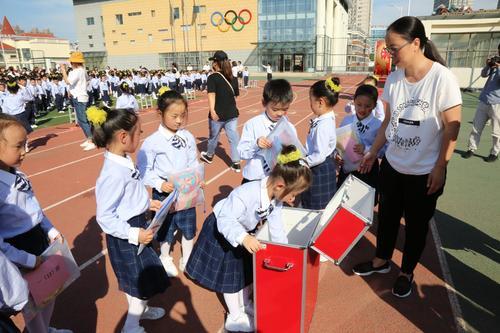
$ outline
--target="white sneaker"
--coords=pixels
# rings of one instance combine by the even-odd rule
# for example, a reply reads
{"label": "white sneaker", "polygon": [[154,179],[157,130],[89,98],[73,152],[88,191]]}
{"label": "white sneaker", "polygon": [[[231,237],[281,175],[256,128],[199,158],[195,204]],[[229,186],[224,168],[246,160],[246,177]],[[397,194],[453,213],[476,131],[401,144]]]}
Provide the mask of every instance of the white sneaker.
{"label": "white sneaker", "polygon": [[184,272],[185,268],[185,264],[182,256],[179,261],[179,271]]}
{"label": "white sneaker", "polygon": [[320,262],[327,262],[330,260],[328,258],[322,255],[320,255]]}
{"label": "white sneaker", "polygon": [[80,144],[80,147],[84,148],[85,147],[91,142],[89,140],[85,140],[84,142]]}
{"label": "white sneaker", "polygon": [[225,327],[226,331],[235,332],[254,332],[255,330],[253,320],[246,314],[241,314],[235,319],[231,318],[228,314],[224,327]]}
{"label": "white sneaker", "polygon": [[63,114],[66,112],[63,110],[58,111],[59,114]]}
{"label": "white sneaker", "polygon": [[142,314],[140,319],[143,320],[156,320],[162,318],[165,314],[166,313],[164,309],[160,307],[152,307],[148,306],[145,312]]}
{"label": "white sneaker", "polygon": [[91,142],[89,143],[85,146],[83,150],[86,151],[92,150],[97,148],[97,146],[93,143]]}
{"label": "white sneaker", "polygon": [[178,271],[176,267],[173,262],[173,258],[171,257],[164,257],[160,256],[160,260],[163,266],[169,277],[174,277],[178,276]]}
{"label": "white sneaker", "polygon": [[34,124],[30,126],[32,127],[30,128],[34,129],[38,127],[36,124]]}
{"label": "white sneaker", "polygon": [[73,333],[73,331],[68,329],[58,329],[51,327],[48,328],[48,333]]}
{"label": "white sneaker", "polygon": [[132,329],[122,329],[121,333],[146,333],[145,329],[141,326],[138,326]]}

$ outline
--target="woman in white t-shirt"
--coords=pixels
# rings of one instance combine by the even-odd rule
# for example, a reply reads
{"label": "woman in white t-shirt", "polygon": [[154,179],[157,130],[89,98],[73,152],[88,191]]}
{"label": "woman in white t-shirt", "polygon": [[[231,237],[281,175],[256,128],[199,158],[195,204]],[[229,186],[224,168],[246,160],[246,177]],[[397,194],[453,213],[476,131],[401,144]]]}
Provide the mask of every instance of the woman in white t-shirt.
{"label": "woman in white t-shirt", "polygon": [[397,20],[388,27],[385,39],[387,44],[386,51],[390,53],[397,70],[389,75],[385,84],[383,96],[386,115],[376,139],[369,152],[366,153],[361,163],[360,172],[368,172],[376,160],[377,153],[387,141],[387,149],[381,165],[380,186],[379,223],[377,233],[377,248],[374,260],[353,266],[354,274],[365,276],[375,273],[386,273],[390,271],[390,264],[398,233],[401,218],[405,217],[405,241],[401,271],[391,292],[398,297],[408,297],[412,292],[413,272],[424,249],[430,220],[434,214],[438,197],[443,193],[447,165],[452,155],[460,127],[462,99],[457,80],[449,69],[444,66],[444,62],[431,41],[426,37],[424,26],[418,18],[406,16]]}

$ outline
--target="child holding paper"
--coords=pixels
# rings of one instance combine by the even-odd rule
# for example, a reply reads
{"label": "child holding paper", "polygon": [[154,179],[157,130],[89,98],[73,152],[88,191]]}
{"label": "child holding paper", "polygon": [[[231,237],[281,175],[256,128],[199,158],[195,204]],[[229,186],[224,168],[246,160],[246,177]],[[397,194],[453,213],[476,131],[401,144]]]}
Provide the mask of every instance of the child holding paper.
{"label": "child holding paper", "polygon": [[138,255],[138,244],[149,244],[153,238],[153,230],[147,230],[146,212],[150,209],[158,209],[161,203],[155,200],[150,201],[148,193],[132,160],[128,155],[134,152],[137,148],[141,131],[140,119],[132,109],[111,110],[107,112],[94,107],[87,110],[87,117],[92,126],[92,140],[99,147],[105,147],[104,163],[96,183],[95,193],[97,206],[96,213],[96,220],[106,234],[106,239],[111,263],[118,281],[119,287],[126,295],[128,302],[128,311],[122,333],[140,333],[145,331],[139,324],[139,319],[148,319],[155,320],[164,316],[165,310],[161,308],[147,306],[148,299],[157,294],[165,291],[169,283],[168,277],[158,257],[152,247],[148,246]]}
{"label": "child holding paper", "polygon": [[[373,115],[372,111],[376,104],[378,99],[378,91],[374,86],[365,84],[358,87],[354,95],[355,114],[349,115],[344,118],[340,127],[356,124],[352,127],[357,133],[361,143],[354,146],[354,152],[359,154],[360,158],[369,151],[375,139],[382,122]],[[358,178],[376,189],[378,188],[379,163],[376,160],[370,172],[362,174],[359,171],[347,172],[341,167],[338,179],[338,185],[342,184],[349,174],[352,173]],[[337,154],[337,161],[341,166],[344,160]],[[382,149],[379,155],[382,156],[385,149]],[[377,197],[375,201],[377,202]]]}
{"label": "child holding paper", "polygon": [[335,117],[333,108],[337,103],[341,87],[339,78],[334,77],[326,80],[321,80],[312,85],[310,89],[310,102],[311,108],[316,117],[310,120],[310,128],[306,143],[307,155],[305,159],[311,168],[313,178],[311,187],[301,195],[303,208],[320,210],[325,208],[336,192],[336,168],[334,159],[332,155],[336,147]]}
{"label": "child holding paper", "polygon": [[[188,113],[186,100],[177,92],[166,87],[162,87],[159,91],[158,102],[158,108],[161,118],[161,123],[157,131],[148,137],[144,142],[138,155],[138,167],[144,179],[145,184],[151,187],[154,199],[163,201],[174,189],[174,184],[169,175],[199,166],[197,147],[194,136],[186,129],[182,128],[186,123]],[[184,267],[188,260],[193,247],[193,242],[196,232],[196,207],[189,208],[169,213],[157,235],[157,239],[161,244],[161,252],[160,259],[168,275],[173,277],[178,275],[178,271],[170,254],[171,246],[174,240],[175,231],[180,230],[182,234],[182,256],[179,262],[179,270],[184,271]]]}
{"label": "child holding paper", "polygon": [[200,285],[210,290],[223,294],[224,300],[229,312],[225,324],[225,330],[233,332],[253,332],[253,305],[250,301],[249,293],[252,281],[252,254],[263,248],[259,241],[251,233],[264,221],[269,224],[270,235],[273,242],[288,243],[287,237],[281,217],[281,210],[283,202],[293,205],[296,196],[309,187],[311,180],[311,171],[302,157],[300,152],[294,145],[284,146],[278,157],[278,162],[268,177],[241,185],[232,191],[228,197],[218,202],[215,206],[213,212],[205,221],[186,268],[186,273]]}
{"label": "child holding paper", "polygon": [[[31,184],[24,173],[16,169],[20,166],[26,155],[25,145],[27,138],[27,132],[23,125],[15,117],[5,114],[0,114],[0,191],[2,199],[0,206],[0,241],[0,249],[10,261],[19,266],[29,269],[36,269],[42,262],[40,255],[48,248],[49,243],[63,238],[60,232],[55,228],[44,214],[33,192]],[[33,318],[25,324],[29,333],[49,332],[72,332],[68,330],[57,330],[49,326],[55,301],[52,301]]]}
{"label": "child holding paper", "polygon": [[[263,90],[262,104],[265,109],[263,113],[252,118],[245,123],[237,149],[241,159],[247,161],[243,170],[243,177],[242,184],[255,180],[259,180],[269,175],[272,166],[268,166],[263,157],[258,154],[260,150],[271,148],[272,143],[266,138],[275,127],[277,122],[286,115],[293,99],[293,95],[291,85],[287,80],[281,79],[275,79],[267,82]],[[294,127],[292,126],[295,136],[297,135]]]}

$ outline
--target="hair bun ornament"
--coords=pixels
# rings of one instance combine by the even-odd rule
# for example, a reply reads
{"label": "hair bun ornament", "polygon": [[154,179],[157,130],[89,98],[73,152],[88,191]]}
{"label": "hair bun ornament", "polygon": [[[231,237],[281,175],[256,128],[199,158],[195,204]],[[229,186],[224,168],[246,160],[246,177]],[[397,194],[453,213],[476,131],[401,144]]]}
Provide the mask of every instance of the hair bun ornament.
{"label": "hair bun ornament", "polygon": [[302,157],[302,156],[301,152],[297,149],[296,150],[286,154],[282,154],[280,153],[277,157],[277,163],[281,165],[283,165],[287,164],[291,162],[300,161]]}
{"label": "hair bun ornament", "polygon": [[17,82],[15,81],[11,82],[7,82],[7,86],[11,88],[13,88],[17,86]]}
{"label": "hair bun ornament", "polygon": [[130,88],[129,87],[128,83],[123,83],[123,88],[128,89],[126,88]]}
{"label": "hair bun ornament", "polygon": [[340,86],[342,85],[338,85],[331,79],[333,78],[328,78],[325,82],[325,86],[329,89],[336,93],[339,93],[342,87]]}
{"label": "hair bun ornament", "polygon": [[164,86],[162,86],[158,91],[159,96],[161,96],[166,92],[172,90],[168,87]]}
{"label": "hair bun ornament", "polygon": [[89,107],[86,111],[87,118],[91,124],[95,127],[100,126],[106,121],[107,117],[107,113],[106,111],[95,106]]}

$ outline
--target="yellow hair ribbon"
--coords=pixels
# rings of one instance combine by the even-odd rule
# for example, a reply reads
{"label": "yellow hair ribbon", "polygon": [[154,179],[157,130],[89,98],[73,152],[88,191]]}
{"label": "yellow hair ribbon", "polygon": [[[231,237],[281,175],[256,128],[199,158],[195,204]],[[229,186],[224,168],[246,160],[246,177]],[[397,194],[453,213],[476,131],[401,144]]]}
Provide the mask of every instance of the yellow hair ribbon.
{"label": "yellow hair ribbon", "polygon": [[379,79],[381,78],[377,75],[371,75],[371,77],[377,81],[381,80]]}
{"label": "yellow hair ribbon", "polygon": [[164,94],[165,92],[170,91],[170,88],[165,86],[162,86],[158,91],[158,95],[160,96]]}
{"label": "yellow hair ribbon", "polygon": [[13,81],[15,82],[7,82],[7,86],[12,88],[17,86],[17,82]]}
{"label": "yellow hair ribbon", "polygon": [[91,124],[95,127],[100,126],[106,121],[107,117],[107,112],[95,106],[89,107],[86,111],[87,118]]}
{"label": "yellow hair ribbon", "polygon": [[283,165],[288,163],[297,161],[301,159],[303,157],[302,156],[301,152],[297,149],[297,150],[291,152],[287,154],[279,154],[277,157],[277,163],[281,165]]}
{"label": "yellow hair ribbon", "polygon": [[331,90],[336,93],[339,93],[342,87],[341,86],[341,85],[334,84],[336,83],[331,79],[333,78],[330,78],[325,81],[325,86]]}

